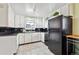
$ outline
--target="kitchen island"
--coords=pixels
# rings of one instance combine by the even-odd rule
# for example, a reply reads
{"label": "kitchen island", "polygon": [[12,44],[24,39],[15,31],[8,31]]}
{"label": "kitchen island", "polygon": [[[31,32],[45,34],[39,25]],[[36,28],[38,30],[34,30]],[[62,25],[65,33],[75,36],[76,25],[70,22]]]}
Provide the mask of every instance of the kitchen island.
{"label": "kitchen island", "polygon": [[9,34],[5,35],[1,35],[0,38],[0,54],[3,55],[12,55],[17,52],[18,47],[17,40],[17,33],[15,34],[11,34],[7,35]]}

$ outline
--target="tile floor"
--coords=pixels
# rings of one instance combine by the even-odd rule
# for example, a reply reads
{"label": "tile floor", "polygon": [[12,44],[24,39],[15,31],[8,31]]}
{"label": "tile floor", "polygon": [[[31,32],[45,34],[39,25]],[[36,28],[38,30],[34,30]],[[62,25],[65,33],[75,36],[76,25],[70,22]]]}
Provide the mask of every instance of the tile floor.
{"label": "tile floor", "polygon": [[44,43],[40,42],[36,43],[23,45],[19,47],[17,55],[54,55],[48,48]]}

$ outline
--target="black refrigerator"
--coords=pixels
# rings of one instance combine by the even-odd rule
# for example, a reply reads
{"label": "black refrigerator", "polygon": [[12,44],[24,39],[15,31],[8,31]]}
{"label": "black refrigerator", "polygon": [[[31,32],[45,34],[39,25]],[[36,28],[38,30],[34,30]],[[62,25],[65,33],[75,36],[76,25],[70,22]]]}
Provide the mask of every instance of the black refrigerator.
{"label": "black refrigerator", "polygon": [[61,15],[54,17],[48,20],[48,38],[49,36],[48,44],[49,42],[48,47],[54,54],[59,55],[66,54],[66,40],[64,36],[68,34],[72,34],[72,17],[70,16],[66,16]]}

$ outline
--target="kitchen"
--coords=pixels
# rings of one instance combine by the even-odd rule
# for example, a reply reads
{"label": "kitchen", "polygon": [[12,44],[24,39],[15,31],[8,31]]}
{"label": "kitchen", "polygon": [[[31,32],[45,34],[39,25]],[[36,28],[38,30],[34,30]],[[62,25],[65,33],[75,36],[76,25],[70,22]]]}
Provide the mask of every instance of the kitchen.
{"label": "kitchen", "polygon": [[[55,46],[50,39],[51,38],[53,37],[55,40],[54,36],[55,36],[58,38],[63,36],[58,36],[61,34],[57,34],[53,36],[54,35],[50,35],[51,33],[50,34],[51,29],[50,31],[51,25],[52,27],[57,26],[58,28],[59,24],[57,24],[53,21],[49,21],[52,19],[53,20],[55,18],[60,16],[61,19],[61,17],[64,18],[65,16],[70,19],[73,21],[69,21],[65,24],[69,23],[68,24],[67,26],[69,26],[71,26],[67,28],[71,28],[69,29],[67,29],[69,34],[67,35],[71,35],[72,33],[75,34],[79,33],[75,31],[79,28],[74,27],[76,26],[76,23],[74,23],[78,21],[74,20],[71,19],[77,18],[75,15],[76,15],[76,11],[75,14],[74,16],[74,7],[73,5],[75,5],[75,7],[77,7],[79,6],[75,4],[61,3],[3,3],[1,4],[0,2],[0,55],[35,55],[33,54],[38,55],[53,55],[58,54],[56,55],[61,55],[63,54],[59,50],[56,52],[53,48],[52,46],[54,45]],[[67,51],[66,50],[67,48],[64,49],[64,48],[60,47],[62,48],[58,47],[65,50],[64,51],[66,52],[63,52],[65,55],[68,51],[72,50],[71,49]],[[65,25],[61,24],[62,21],[60,21],[62,20],[56,22],[60,22],[61,26],[61,27],[64,26],[64,27],[67,25]],[[58,31],[61,29],[54,28],[54,31]],[[66,41],[66,38],[62,38],[60,39],[65,39]],[[70,55],[73,52],[69,52]],[[53,49],[55,51],[50,51]],[[64,40],[64,44],[66,43]],[[50,24],[54,23],[53,24],[53,25]],[[51,45],[49,44],[50,42],[51,44]],[[66,47],[66,46],[67,45],[63,46]],[[59,18],[57,19],[59,20]],[[62,43],[61,45],[63,45]],[[57,49],[59,48],[55,48]],[[77,24],[78,26],[78,23]],[[69,45],[68,46],[69,48]]]}

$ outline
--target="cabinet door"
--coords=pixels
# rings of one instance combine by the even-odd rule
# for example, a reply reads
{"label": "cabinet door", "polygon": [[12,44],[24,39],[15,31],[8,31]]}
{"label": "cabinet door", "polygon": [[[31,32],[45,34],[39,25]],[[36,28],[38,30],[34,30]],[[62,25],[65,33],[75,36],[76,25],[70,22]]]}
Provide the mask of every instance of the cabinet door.
{"label": "cabinet door", "polygon": [[19,44],[24,44],[24,38],[25,40],[24,35],[25,34],[20,34],[22,33],[18,34],[18,38]]}
{"label": "cabinet door", "polygon": [[8,27],[14,27],[14,10],[12,8],[10,4],[8,4]]}
{"label": "cabinet door", "polygon": [[24,28],[24,16],[20,16],[20,21],[19,19],[20,23],[21,24],[19,24],[21,28]]}
{"label": "cabinet door", "polygon": [[17,49],[17,43],[16,36],[0,36],[0,55],[4,55],[3,54],[5,55],[8,54],[6,55],[16,53]]}
{"label": "cabinet door", "polygon": [[40,39],[43,43],[45,40],[45,33],[40,33],[39,36],[40,34]]}
{"label": "cabinet door", "polygon": [[19,19],[20,21],[20,16],[19,15],[15,15],[15,19],[14,22],[15,20],[14,24],[15,28],[19,28],[20,27],[19,22],[20,24]]}
{"label": "cabinet door", "polygon": [[30,43],[32,39],[32,34],[30,33],[25,33],[25,43]]}
{"label": "cabinet door", "polygon": [[8,5],[3,3],[2,5],[0,2],[0,27],[4,27],[8,25]]}
{"label": "cabinet door", "polygon": [[31,39],[32,42],[39,41],[40,41],[40,33],[32,33],[32,41]]}

